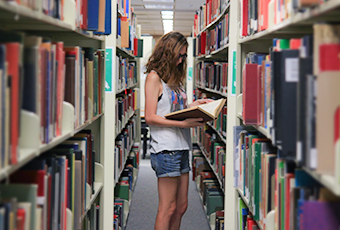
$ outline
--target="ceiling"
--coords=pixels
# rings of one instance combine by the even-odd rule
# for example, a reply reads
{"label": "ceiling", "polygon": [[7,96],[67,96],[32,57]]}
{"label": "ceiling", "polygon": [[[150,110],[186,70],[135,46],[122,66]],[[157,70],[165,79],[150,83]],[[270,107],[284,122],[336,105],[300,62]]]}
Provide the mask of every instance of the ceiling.
{"label": "ceiling", "polygon": [[[141,25],[142,30],[142,34],[147,34],[155,36],[164,34],[161,13],[162,10],[174,10],[174,17],[173,21],[174,27],[174,31],[182,32],[185,36],[189,36],[191,33],[194,20],[195,11],[198,10],[205,0],[173,0],[171,3],[171,0],[132,0],[131,5],[133,7],[137,17],[137,23]],[[154,9],[146,9],[144,5],[154,5],[151,7],[157,7]],[[168,8],[166,9],[161,9],[161,7]]]}

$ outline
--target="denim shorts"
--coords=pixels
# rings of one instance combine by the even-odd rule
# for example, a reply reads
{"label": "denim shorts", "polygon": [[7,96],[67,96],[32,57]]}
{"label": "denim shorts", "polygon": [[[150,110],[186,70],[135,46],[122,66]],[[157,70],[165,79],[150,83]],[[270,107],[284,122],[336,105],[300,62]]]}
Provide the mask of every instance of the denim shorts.
{"label": "denim shorts", "polygon": [[176,177],[181,176],[181,174],[187,173],[190,171],[189,160],[189,151],[187,150],[182,150],[178,151],[163,151],[159,153],[153,154],[151,154],[151,165],[156,174],[157,177]]}

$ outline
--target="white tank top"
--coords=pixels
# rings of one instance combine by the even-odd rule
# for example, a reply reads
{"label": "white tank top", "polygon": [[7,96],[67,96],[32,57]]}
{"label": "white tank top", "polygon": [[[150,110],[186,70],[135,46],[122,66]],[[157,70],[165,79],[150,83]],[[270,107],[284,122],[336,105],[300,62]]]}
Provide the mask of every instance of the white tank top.
{"label": "white tank top", "polygon": [[[162,127],[150,125],[150,132],[151,136],[150,147],[150,153],[158,153],[165,150],[171,151],[180,150],[189,150],[191,145],[190,128],[168,127]],[[156,114],[162,117],[171,112],[183,109],[187,107],[187,98],[185,93],[183,89],[182,89],[177,93],[171,90],[165,82],[161,80],[163,88],[163,93],[159,101],[158,101]]]}

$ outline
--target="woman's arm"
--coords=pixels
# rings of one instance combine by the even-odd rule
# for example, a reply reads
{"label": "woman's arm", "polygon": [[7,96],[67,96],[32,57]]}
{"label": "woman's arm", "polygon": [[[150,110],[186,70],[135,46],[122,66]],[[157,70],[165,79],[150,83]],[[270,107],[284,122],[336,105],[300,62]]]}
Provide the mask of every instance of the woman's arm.
{"label": "woman's arm", "polygon": [[162,117],[156,114],[157,109],[158,97],[160,93],[161,82],[159,77],[156,73],[152,72],[147,75],[145,86],[145,120],[147,124],[152,125],[164,127],[175,127],[186,128],[200,126],[205,125],[199,121],[204,120],[201,118],[197,118],[187,119],[183,121],[170,120]]}

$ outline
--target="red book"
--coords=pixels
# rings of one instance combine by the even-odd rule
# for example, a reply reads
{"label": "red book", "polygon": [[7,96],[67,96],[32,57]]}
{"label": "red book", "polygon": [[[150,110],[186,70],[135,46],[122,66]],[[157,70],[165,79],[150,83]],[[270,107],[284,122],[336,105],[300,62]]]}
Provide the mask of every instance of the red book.
{"label": "red book", "polygon": [[57,67],[57,88],[56,92],[57,94],[56,121],[56,136],[60,136],[61,135],[62,123],[62,112],[64,97],[64,90],[65,74],[64,70],[65,60],[65,53],[63,50],[63,42],[57,42],[56,45],[56,59],[58,64]]}
{"label": "red book", "polygon": [[257,80],[257,71],[258,65],[256,64],[245,64],[243,70],[243,114],[244,124],[249,125],[256,125],[257,123],[257,97],[258,93]]}
{"label": "red book", "polygon": [[290,230],[290,202],[291,204],[290,195],[290,179],[295,177],[296,176],[292,173],[287,173],[285,176],[285,229],[283,230]]}
{"label": "red book", "polygon": [[18,160],[18,155],[19,151],[18,147],[19,143],[19,134],[20,128],[19,124],[20,120],[20,104],[19,100],[20,92],[19,67],[20,49],[20,43],[6,43],[6,60],[8,64],[8,76],[11,76],[11,106],[10,113],[11,111],[10,128],[10,139],[11,155],[10,160],[11,164],[17,164]]}
{"label": "red book", "polygon": [[210,14],[211,16],[210,11],[211,13],[210,5],[210,1],[212,0],[206,0],[206,10],[205,8],[206,12],[206,24],[207,26],[210,22]]}
{"label": "red book", "polygon": [[197,35],[198,27],[198,16],[199,15],[195,14],[194,19],[194,37],[198,36]]}
{"label": "red book", "polygon": [[340,44],[323,44],[319,46],[319,54],[320,52],[319,64],[320,72],[325,71],[339,71],[340,69],[339,55],[340,51]]}
{"label": "red book", "polygon": [[133,48],[134,46],[133,55],[136,56],[138,55],[138,38],[134,38],[134,43]]}
{"label": "red book", "polygon": [[202,55],[206,54],[206,40],[207,42],[206,37],[206,32],[202,32],[204,33],[201,33],[201,53]]}
{"label": "red book", "polygon": [[88,29],[88,1],[86,0],[82,0],[81,3],[82,4],[81,13],[82,20],[81,21],[81,29],[86,30]]}
{"label": "red book", "polygon": [[248,25],[248,0],[241,0],[243,1],[242,4],[243,4],[242,9],[242,36],[247,36],[248,34],[248,29],[247,31]]}
{"label": "red book", "polygon": [[16,216],[16,230],[25,230],[25,218],[26,212],[25,214],[25,209],[21,208],[20,207],[17,211]]}
{"label": "red book", "polygon": [[214,0],[209,0],[209,19],[208,17],[209,23],[207,25],[211,23],[212,21],[212,14],[213,8],[212,10],[213,5],[212,7],[212,1]]}

